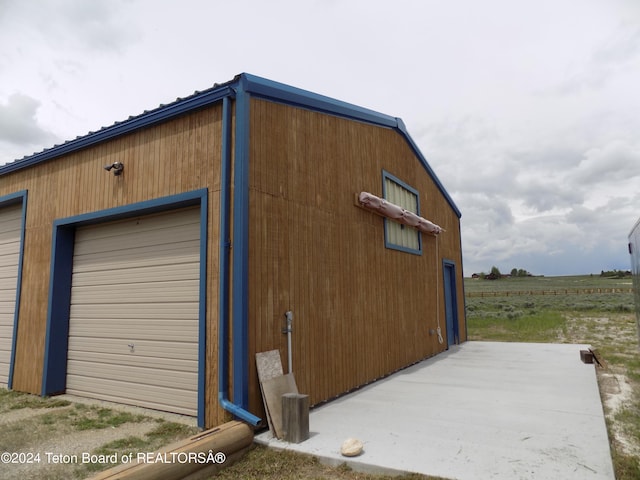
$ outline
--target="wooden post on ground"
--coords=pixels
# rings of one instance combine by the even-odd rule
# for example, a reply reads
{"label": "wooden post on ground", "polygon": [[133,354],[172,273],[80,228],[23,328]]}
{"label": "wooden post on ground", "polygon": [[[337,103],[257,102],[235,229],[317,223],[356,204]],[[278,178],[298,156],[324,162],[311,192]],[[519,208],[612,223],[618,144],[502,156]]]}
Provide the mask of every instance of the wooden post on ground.
{"label": "wooden post on ground", "polygon": [[252,430],[247,424],[237,421],[231,421],[220,426],[200,433],[166,447],[156,452],[133,454],[128,462],[114,467],[95,475],[91,480],[154,480],[158,479],[169,480],[198,480],[210,478],[222,469],[242,457],[252,444],[254,435]]}
{"label": "wooden post on ground", "polygon": [[282,394],[282,413],[284,437],[285,441],[292,443],[300,443],[309,438],[309,400],[308,395],[304,395],[295,393]]}

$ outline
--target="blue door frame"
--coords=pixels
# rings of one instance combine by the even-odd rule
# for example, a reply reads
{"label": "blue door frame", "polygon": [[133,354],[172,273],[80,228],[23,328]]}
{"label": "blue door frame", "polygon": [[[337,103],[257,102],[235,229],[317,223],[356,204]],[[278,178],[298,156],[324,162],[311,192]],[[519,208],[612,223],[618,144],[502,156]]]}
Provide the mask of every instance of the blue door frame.
{"label": "blue door frame", "polygon": [[179,208],[196,205],[200,207],[200,259],[199,292],[198,407],[197,421],[199,427],[205,427],[206,351],[206,306],[208,199],[208,189],[201,189],[179,194],[108,209],[55,220],[53,226],[49,294],[42,387],[41,396],[53,395],[65,392],[66,388],[68,340],[73,254],[75,243],[75,231],[77,227],[172,210]]}

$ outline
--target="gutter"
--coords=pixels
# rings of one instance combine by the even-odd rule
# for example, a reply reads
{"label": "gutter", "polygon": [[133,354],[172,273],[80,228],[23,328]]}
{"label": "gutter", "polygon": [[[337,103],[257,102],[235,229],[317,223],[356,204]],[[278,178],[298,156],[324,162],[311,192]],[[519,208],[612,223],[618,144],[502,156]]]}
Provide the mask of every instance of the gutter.
{"label": "gutter", "polygon": [[[246,410],[248,395],[246,395],[247,384],[237,383],[248,380],[248,367],[246,359],[248,355],[248,343],[246,339],[246,324],[241,313],[234,309],[233,322],[234,327],[233,336],[233,346],[234,358],[233,367],[234,389],[234,398],[232,402],[229,398],[228,363],[229,353],[229,302],[230,272],[229,264],[231,253],[230,227],[231,158],[231,146],[232,142],[231,127],[232,114],[231,105],[231,95],[223,97],[221,188],[221,197],[220,204],[221,218],[220,223],[219,284],[218,377],[218,397],[220,405],[226,410],[238,418],[254,426],[261,424],[261,419]],[[242,271],[234,275],[234,284],[242,283]],[[234,220],[236,210],[242,207],[234,194]],[[237,135],[236,142],[241,143],[246,139]],[[236,265],[236,255],[234,250],[234,273]],[[234,285],[234,301],[236,297],[236,285]],[[236,122],[239,123],[238,119],[241,115],[236,115]],[[236,364],[237,357],[242,359]],[[246,163],[243,158],[239,162]],[[246,99],[241,103],[248,103]],[[234,230],[237,228],[234,221]],[[244,329],[241,323],[245,323]],[[242,157],[238,154],[236,158]]]}

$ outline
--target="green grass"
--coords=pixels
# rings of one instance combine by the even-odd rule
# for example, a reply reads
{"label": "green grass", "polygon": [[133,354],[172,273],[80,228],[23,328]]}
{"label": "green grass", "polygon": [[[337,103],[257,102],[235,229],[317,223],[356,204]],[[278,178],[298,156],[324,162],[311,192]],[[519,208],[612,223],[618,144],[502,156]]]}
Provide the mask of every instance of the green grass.
{"label": "green grass", "polygon": [[41,397],[25,393],[15,392],[3,389],[0,389],[0,414],[19,409],[30,408],[34,409],[43,408],[49,409],[67,406],[71,404],[69,401],[52,398]]}
{"label": "green grass", "polygon": [[75,429],[80,431],[87,430],[105,429],[110,427],[114,428],[126,423],[139,423],[149,418],[142,415],[135,415],[131,413],[122,411],[118,411],[107,408],[95,407],[86,407],[80,404],[76,404],[76,409],[83,412],[71,420],[71,424]]}
{"label": "green grass", "polygon": [[538,312],[528,315],[518,311],[512,311],[513,317],[497,315],[482,316],[468,319],[468,328],[474,340],[510,341],[517,342],[554,342],[566,329],[566,319],[562,314],[553,311],[545,312]]}
{"label": "green grass", "polygon": [[[161,447],[193,435],[199,431],[196,427],[186,425],[173,422],[168,422],[160,419],[156,420],[157,426],[149,432],[141,437],[137,436],[130,436],[107,443],[98,448],[91,451],[91,455],[96,455],[99,460],[101,457],[107,460],[115,454],[117,459],[128,455],[132,458],[136,458],[137,453],[142,452],[153,452]],[[77,478],[86,478],[89,474],[98,472],[114,466],[112,463],[96,461],[98,462],[77,465],[74,473]],[[124,418],[112,415],[111,414],[110,418]],[[147,417],[142,417],[143,420],[151,420]]]}
{"label": "green grass", "polygon": [[378,475],[355,472],[345,464],[337,467],[332,467],[320,464],[317,458],[288,451],[280,451],[260,446],[254,446],[238,463],[224,469],[210,480],[235,480],[240,478],[244,480],[297,480],[301,479],[314,480],[438,480],[442,477],[435,477],[418,474],[410,474],[399,476]]}

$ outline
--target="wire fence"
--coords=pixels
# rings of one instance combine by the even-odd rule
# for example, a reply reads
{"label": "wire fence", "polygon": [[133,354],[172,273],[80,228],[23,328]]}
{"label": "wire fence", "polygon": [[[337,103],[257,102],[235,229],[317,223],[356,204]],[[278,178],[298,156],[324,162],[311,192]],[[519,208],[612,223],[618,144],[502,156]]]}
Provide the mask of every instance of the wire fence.
{"label": "wire fence", "polygon": [[602,294],[633,293],[633,288],[588,288],[586,289],[565,289],[543,290],[530,290],[508,291],[471,292],[466,292],[466,297],[489,297],[512,296],[522,296],[545,295],[549,296],[568,295]]}

